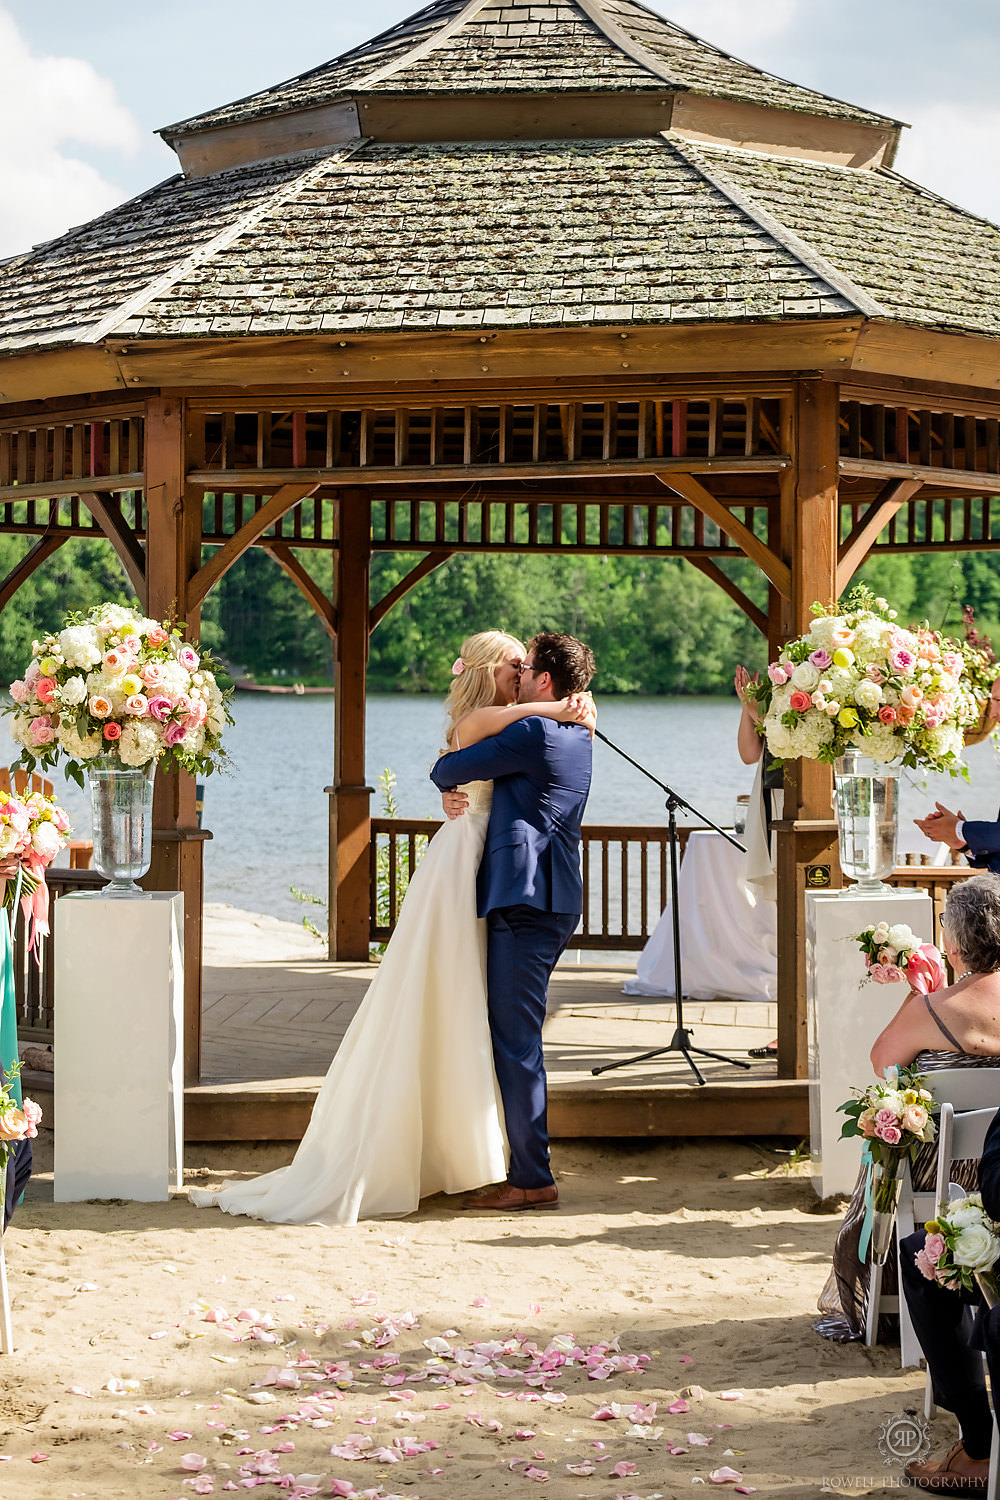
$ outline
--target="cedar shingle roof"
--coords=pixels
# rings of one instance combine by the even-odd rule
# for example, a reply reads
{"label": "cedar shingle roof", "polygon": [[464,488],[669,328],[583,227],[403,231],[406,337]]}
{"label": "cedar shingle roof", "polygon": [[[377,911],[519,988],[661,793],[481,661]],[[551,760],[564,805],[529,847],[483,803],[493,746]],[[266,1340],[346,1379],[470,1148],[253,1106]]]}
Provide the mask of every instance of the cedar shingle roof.
{"label": "cedar shingle roof", "polygon": [[78,231],[0,268],[0,349],[115,336],[178,337],[371,330],[760,320],[854,313],[858,305],[831,269],[789,247],[713,185],[676,144],[658,136],[648,140],[397,145],[371,144],[318,159],[314,156],[187,181],[178,177]]}
{"label": "cedar shingle roof", "polygon": [[326,104],[359,93],[461,93],[686,90],[738,101],[885,126],[887,118],[786,81],[735,58],[668,21],[635,0],[463,0],[438,0],[385,33],[333,60],[274,87],[164,128],[166,138]]}

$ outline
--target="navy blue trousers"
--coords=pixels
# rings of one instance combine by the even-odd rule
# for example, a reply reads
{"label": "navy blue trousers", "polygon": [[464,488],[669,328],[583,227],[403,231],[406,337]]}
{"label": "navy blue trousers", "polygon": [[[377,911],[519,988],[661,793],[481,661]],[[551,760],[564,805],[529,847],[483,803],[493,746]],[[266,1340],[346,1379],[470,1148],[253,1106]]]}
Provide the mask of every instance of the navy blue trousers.
{"label": "navy blue trousers", "polygon": [[577,926],[579,915],[545,912],[523,904],[493,909],[487,915],[487,974],[488,1010],[495,1068],[503,1104],[510,1155],[508,1181],[518,1187],[528,1189],[552,1185],[547,1124],[547,1094],[542,1042],[549,976]]}
{"label": "navy blue trousers", "polygon": [[922,1229],[900,1242],[900,1282],[920,1345],[926,1358],[936,1404],[954,1413],[960,1423],[965,1449],[971,1458],[984,1459],[990,1455],[992,1424],[981,1355],[985,1351],[992,1389],[1000,1399],[1000,1306],[988,1311],[977,1294],[951,1291],[925,1278],[914,1263],[914,1255],[924,1245],[925,1233]]}
{"label": "navy blue trousers", "polygon": [[30,1140],[24,1140],[16,1143],[9,1159],[8,1164],[4,1210],[4,1228],[9,1223],[14,1211],[32,1173],[33,1154]]}

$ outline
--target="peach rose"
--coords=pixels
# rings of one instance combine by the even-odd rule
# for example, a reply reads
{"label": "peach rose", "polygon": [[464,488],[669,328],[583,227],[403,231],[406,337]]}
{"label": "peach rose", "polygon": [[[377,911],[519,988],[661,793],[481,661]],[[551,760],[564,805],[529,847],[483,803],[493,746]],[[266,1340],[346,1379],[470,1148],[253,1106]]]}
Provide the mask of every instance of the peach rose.
{"label": "peach rose", "polygon": [[22,1110],[15,1107],[0,1111],[0,1140],[14,1141],[26,1138],[29,1123],[27,1118]]}
{"label": "peach rose", "polygon": [[51,702],[58,688],[58,684],[55,678],[46,676],[39,679],[35,688],[35,695],[40,702],[47,704]]}
{"label": "peach rose", "polygon": [[140,669],[140,675],[147,688],[158,686],[163,682],[163,670],[160,664],[153,662],[149,662]]}
{"label": "peach rose", "polygon": [[91,696],[88,706],[91,715],[98,718],[107,718],[112,710],[112,706],[111,701],[106,697],[100,694]]}

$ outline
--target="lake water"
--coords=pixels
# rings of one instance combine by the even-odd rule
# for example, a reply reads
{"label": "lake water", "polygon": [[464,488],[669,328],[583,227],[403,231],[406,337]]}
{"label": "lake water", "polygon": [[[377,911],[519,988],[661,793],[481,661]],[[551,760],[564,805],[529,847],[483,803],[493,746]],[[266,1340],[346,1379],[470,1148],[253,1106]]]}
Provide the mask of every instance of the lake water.
{"label": "lake water", "polygon": [[[325,897],[327,886],[328,799],[322,789],[333,781],[333,696],[304,697],[245,694],[235,700],[236,723],[227,737],[233,770],[207,780],[203,825],[214,834],[205,851],[205,898],[298,921],[305,909],[288,894],[290,885]],[[735,742],[740,709],[733,698],[607,698],[599,701],[600,730],[714,821],[731,826],[735,796],[752,788],[753,770],[739,762]],[[395,772],[398,815],[406,817],[440,816],[440,803],[427,774],[443,740],[444,720],[440,701],[429,696],[375,695],[369,698],[367,772],[370,785],[385,767]],[[901,848],[930,848],[908,821],[930,809],[936,797],[972,817],[995,818],[1000,797],[1000,771],[990,742],[969,749],[970,786],[945,777],[923,780],[910,771],[902,785]],[[585,819],[592,823],[665,824],[663,793],[600,741],[595,742],[593,784]],[[88,798],[60,775],[56,783],[73,819],[76,837],[89,837]],[[373,814],[383,812],[379,794],[372,798]],[[681,811],[679,822],[695,821]]]}

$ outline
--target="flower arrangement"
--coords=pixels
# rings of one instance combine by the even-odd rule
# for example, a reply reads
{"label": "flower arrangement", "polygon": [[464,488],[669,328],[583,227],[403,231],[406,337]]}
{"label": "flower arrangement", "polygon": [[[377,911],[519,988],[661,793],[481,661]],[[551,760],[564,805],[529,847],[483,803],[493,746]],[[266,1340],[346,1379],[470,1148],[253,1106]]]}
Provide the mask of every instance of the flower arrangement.
{"label": "flower arrangement", "polygon": [[967,776],[961,757],[964,727],[979,721],[981,706],[964,679],[966,659],[960,646],[927,627],[911,630],[900,628],[886,600],[861,587],[852,591],[839,612],[814,603],[814,624],[805,635],[789,643],[768,667],[766,679],[748,688],[761,707],[761,729],[771,753],[779,760],[800,757],[831,763],[853,748],[884,764],[901,759],[904,765]]}
{"label": "flower arrangement", "polygon": [[858,1136],[866,1139],[872,1159],[878,1163],[892,1156],[914,1155],[919,1145],[935,1139],[935,1125],[930,1113],[933,1096],[924,1086],[927,1079],[912,1068],[887,1068],[883,1079],[852,1091],[854,1097],[837,1108],[848,1117],[842,1126],[841,1139]]}
{"label": "flower arrangement", "polygon": [[13,738],[22,746],[21,765],[52,767],[62,755],[67,758],[66,774],[83,786],[83,766],[101,755],[128,767],[143,767],[155,762],[201,775],[210,774],[222,758],[221,740],[224,727],[232,721],[226,696],[217,684],[212,660],[183,639],[183,627],[146,618],[136,610],[106,603],[84,615],[70,614],[62,630],[33,643],[32,659],[24,677],[10,685]]}
{"label": "flower arrangement", "polygon": [[19,901],[27,923],[31,924],[29,950],[37,954],[38,938],[49,933],[48,911],[49,905],[45,871],[68,842],[70,823],[66,811],[51,798],[35,791],[26,795],[0,794],[0,861],[14,860],[18,864],[16,877],[0,877],[0,904],[15,914]]}
{"label": "flower arrangement", "polygon": [[975,1290],[975,1275],[991,1271],[1000,1256],[1000,1226],[986,1216],[980,1193],[974,1192],[963,1198],[943,1205],[936,1218],[926,1223],[927,1235],[924,1246],[915,1256],[916,1265],[924,1276],[953,1290]]}
{"label": "flower arrangement", "polygon": [[[5,1173],[10,1158],[17,1143],[22,1140],[35,1138],[42,1115],[41,1107],[26,1096],[19,1105],[10,1088],[21,1072],[21,1064],[18,1059],[10,1067],[0,1074],[0,1173]],[[2,1232],[3,1206],[0,1200],[0,1232]]]}
{"label": "flower arrangement", "polygon": [[945,968],[940,952],[934,945],[921,942],[908,925],[882,922],[866,928],[854,936],[865,958],[866,972],[861,982],[871,981],[882,984],[908,980],[912,989],[924,994],[933,993],[945,984]]}

